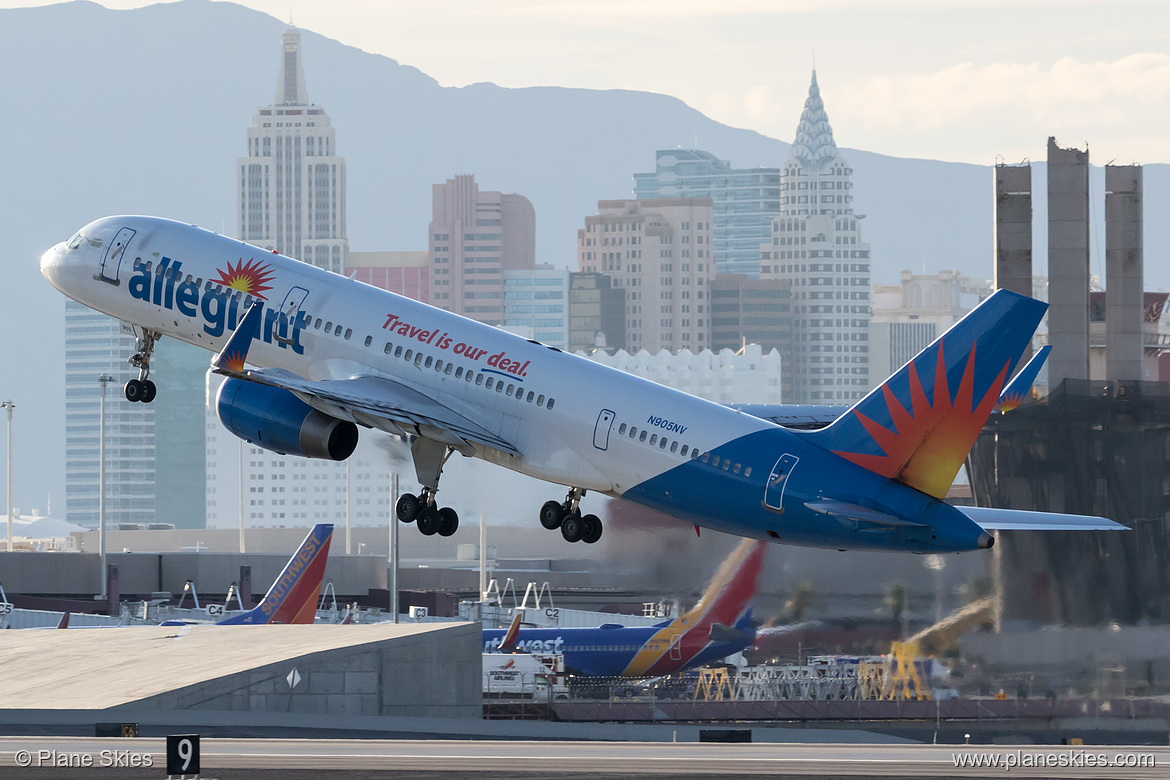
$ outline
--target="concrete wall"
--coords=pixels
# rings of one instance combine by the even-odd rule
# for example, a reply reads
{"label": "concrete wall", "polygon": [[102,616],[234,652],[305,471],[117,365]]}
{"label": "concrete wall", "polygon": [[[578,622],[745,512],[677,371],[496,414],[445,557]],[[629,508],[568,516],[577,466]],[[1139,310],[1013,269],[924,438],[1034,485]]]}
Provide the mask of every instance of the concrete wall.
{"label": "concrete wall", "polygon": [[995,288],[1008,290],[1027,296],[1032,296],[1033,261],[1032,248],[1032,189],[1030,165],[1016,166],[997,165],[993,170],[995,187]]}
{"label": "concrete wall", "polygon": [[1144,304],[1143,281],[1143,179],[1141,166],[1105,166],[1106,263],[1106,379],[1111,380],[1143,380],[1143,322]]}
{"label": "concrete wall", "polygon": [[1066,378],[1085,380],[1089,378],[1088,318],[1089,304],[1089,199],[1088,194],[1089,156],[1087,151],[1059,148],[1051,136],[1048,140],[1048,212],[1049,340],[1053,348],[1048,362],[1050,387],[1055,387]]}
{"label": "concrete wall", "polygon": [[[474,624],[458,624],[408,636],[310,654],[197,684],[138,701],[126,707],[162,710],[205,710],[357,716],[394,716],[476,718],[481,717],[481,626]],[[301,679],[293,687],[287,679],[294,668]]]}

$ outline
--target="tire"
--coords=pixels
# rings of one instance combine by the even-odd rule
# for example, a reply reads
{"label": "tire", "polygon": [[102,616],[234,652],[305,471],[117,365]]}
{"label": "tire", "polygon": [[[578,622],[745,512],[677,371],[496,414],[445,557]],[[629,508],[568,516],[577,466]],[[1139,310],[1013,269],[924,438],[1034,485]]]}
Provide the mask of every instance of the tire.
{"label": "tire", "polygon": [[145,393],[145,389],[143,384],[140,380],[134,379],[130,379],[126,384],[124,388],[124,394],[127,401],[132,402],[138,402],[142,400]]}
{"label": "tire", "polygon": [[540,522],[543,527],[548,530],[555,530],[560,527],[566,514],[561,504],[555,501],[550,500],[543,504],[539,513]]}
{"label": "tire", "polygon": [[601,519],[595,515],[590,514],[582,517],[582,527],[581,540],[588,544],[594,544],[601,538],[603,529]]}
{"label": "tire", "polygon": [[583,528],[582,525],[582,519],[579,514],[573,513],[564,517],[560,529],[565,540],[571,543],[575,543],[581,540]]}
{"label": "tire", "polygon": [[405,523],[414,522],[419,513],[420,507],[420,502],[417,496],[409,493],[405,493],[400,496],[396,504],[395,512],[399,520]]}
{"label": "tire", "polygon": [[143,388],[143,396],[140,402],[149,404],[156,398],[157,390],[155,383],[150,380],[145,380],[142,382]]}
{"label": "tire", "polygon": [[445,537],[450,537],[455,533],[459,525],[459,520],[457,512],[453,509],[449,507],[444,507],[438,510],[439,519],[438,530],[439,535]]}
{"label": "tire", "polygon": [[419,531],[424,535],[429,536],[433,535],[438,531],[440,524],[440,519],[439,510],[432,506],[428,506],[421,509],[416,520]]}

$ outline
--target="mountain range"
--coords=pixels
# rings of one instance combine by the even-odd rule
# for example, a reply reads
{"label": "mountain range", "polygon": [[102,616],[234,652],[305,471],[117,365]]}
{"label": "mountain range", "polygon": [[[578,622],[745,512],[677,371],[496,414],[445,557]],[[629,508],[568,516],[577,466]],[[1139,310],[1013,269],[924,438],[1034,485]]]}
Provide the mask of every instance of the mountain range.
{"label": "mountain range", "polygon": [[[23,509],[41,508],[47,492],[64,506],[63,298],[39,276],[38,255],[94,218],[114,213],[146,213],[180,219],[228,234],[236,233],[235,160],[245,152],[246,131],[258,107],[273,101],[284,22],[241,6],[207,0],[184,0],[132,10],[109,10],[88,1],[0,11],[0,98],[6,110],[0,130],[0,207],[7,244],[0,260],[7,278],[0,308],[1,397],[15,400],[15,503]],[[574,266],[576,231],[601,199],[632,197],[632,173],[653,170],[655,150],[698,146],[739,167],[780,167],[788,154],[789,143],[715,122],[673,97],[643,92],[542,87],[510,89],[487,83],[445,88],[416,68],[302,30],[303,61],[310,100],[324,107],[337,131],[337,152],[347,159],[348,233],[351,249],[361,251],[425,249],[433,184],[461,173],[473,173],[481,189],[520,193],[533,202],[537,217],[537,260],[560,266]],[[898,158],[848,147],[858,139],[836,137],[854,172],[855,210],[865,215],[864,238],[872,244],[873,282],[896,283],[902,270],[956,269],[973,276],[992,276],[992,165]],[[1149,165],[1145,171],[1147,289],[1170,286],[1170,269],[1160,259],[1170,241],[1170,226],[1155,217],[1170,207],[1170,165]],[[789,95],[793,134],[806,95]],[[833,117],[832,84],[820,83],[829,117]],[[1037,224],[1037,257],[1044,257],[1044,226]],[[1037,138],[1037,158],[1043,157],[1045,139]],[[1033,172],[1042,190],[1043,165]],[[1034,208],[1043,217],[1042,192]]]}

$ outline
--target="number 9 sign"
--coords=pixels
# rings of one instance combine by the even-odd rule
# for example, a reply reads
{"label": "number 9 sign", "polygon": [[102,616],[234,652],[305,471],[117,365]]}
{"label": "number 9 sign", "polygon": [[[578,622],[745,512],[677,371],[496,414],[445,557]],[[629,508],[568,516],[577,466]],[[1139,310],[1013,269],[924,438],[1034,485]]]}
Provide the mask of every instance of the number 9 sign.
{"label": "number 9 sign", "polygon": [[195,775],[200,774],[199,735],[168,735],[166,744],[167,758],[167,775],[180,775],[191,774]]}

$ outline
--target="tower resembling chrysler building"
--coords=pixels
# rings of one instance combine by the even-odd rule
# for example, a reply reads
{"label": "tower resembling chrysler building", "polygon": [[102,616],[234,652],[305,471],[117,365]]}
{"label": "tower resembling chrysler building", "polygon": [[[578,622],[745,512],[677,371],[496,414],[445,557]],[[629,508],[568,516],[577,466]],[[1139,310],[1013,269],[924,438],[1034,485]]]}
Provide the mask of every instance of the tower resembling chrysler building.
{"label": "tower resembling chrysler building", "polygon": [[345,218],[346,191],[345,160],[336,154],[335,132],[325,111],[308,100],[300,54],[300,31],[290,27],[282,34],[282,57],[274,103],[259,108],[247,133],[248,155],[237,159],[239,239],[338,273],[345,268],[348,249]]}

